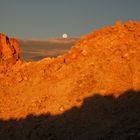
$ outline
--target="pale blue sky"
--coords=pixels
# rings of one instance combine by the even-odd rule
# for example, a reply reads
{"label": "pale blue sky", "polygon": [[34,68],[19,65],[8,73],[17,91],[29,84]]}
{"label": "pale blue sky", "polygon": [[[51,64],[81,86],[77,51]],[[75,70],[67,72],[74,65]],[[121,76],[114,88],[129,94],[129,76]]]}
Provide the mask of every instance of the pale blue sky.
{"label": "pale blue sky", "polygon": [[67,33],[73,37],[78,37],[82,35],[86,34],[90,32],[95,28],[99,28],[106,25],[113,25],[116,21],[121,19],[122,21],[135,20],[140,21],[140,0],[0,0],[0,32],[4,33],[9,36],[12,37],[12,36],[23,39],[31,38],[34,39],[45,39],[55,37],[61,37],[62,33]]}

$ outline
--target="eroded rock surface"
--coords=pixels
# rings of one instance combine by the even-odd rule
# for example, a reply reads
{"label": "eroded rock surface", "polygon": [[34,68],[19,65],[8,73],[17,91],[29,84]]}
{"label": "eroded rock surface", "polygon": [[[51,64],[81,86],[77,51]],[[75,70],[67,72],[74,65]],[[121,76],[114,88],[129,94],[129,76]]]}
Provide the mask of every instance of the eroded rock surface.
{"label": "eroded rock surface", "polygon": [[6,36],[4,34],[0,34],[0,60],[3,61],[7,61],[11,62],[9,61],[13,62],[17,61],[19,58],[19,44],[17,40],[13,38],[11,39],[10,39]]}

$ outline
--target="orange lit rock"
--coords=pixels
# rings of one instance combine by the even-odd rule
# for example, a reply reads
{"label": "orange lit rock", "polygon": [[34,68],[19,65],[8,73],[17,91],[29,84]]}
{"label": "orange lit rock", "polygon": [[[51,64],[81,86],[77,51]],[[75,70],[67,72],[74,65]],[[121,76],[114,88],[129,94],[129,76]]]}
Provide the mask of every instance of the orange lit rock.
{"label": "orange lit rock", "polygon": [[0,60],[3,61],[14,62],[18,60],[19,58],[19,45],[18,41],[14,39],[10,39],[6,36],[4,34],[0,34]]}
{"label": "orange lit rock", "polygon": [[[7,63],[0,65],[0,140],[31,139],[84,139],[82,140],[91,139],[97,140],[102,139],[106,140],[111,139],[125,140],[123,139],[140,139],[139,135],[140,129],[140,82],[140,22],[133,22],[131,21],[124,24],[118,21],[114,26],[110,26],[93,32],[81,38],[69,52],[62,56],[55,58],[48,58],[35,62],[25,62],[19,61],[19,44],[15,39],[11,39],[0,33],[0,61],[5,62],[17,62],[13,65],[8,66]],[[130,137],[126,136],[130,133]],[[93,138],[89,138],[92,134]]]}
{"label": "orange lit rock", "polygon": [[[54,58],[46,58],[42,60],[35,62],[25,62],[19,61],[10,67],[7,67],[7,65],[0,65],[0,101],[3,105],[2,109],[6,111],[1,114],[3,116],[6,116],[2,118],[17,118],[24,117],[30,113],[39,114],[49,112],[53,114],[59,114],[61,111],[66,110],[76,105],[75,100],[79,98],[79,97],[83,99],[96,93],[97,93],[103,96],[111,94],[118,96],[125,91],[131,89],[136,90],[140,90],[140,23],[137,22],[130,21],[126,23],[117,22],[114,26],[110,26],[102,28],[82,37],[72,48],[69,52],[65,54],[60,57]],[[14,39],[10,39],[1,33],[0,38],[0,61],[8,61],[10,60],[15,61],[19,60],[19,46],[18,42]],[[33,107],[31,103],[34,101],[39,102],[39,106]],[[59,105],[64,105],[64,107],[59,109]],[[18,100],[18,104],[14,104],[16,100]],[[9,107],[9,111],[5,110]],[[13,113],[17,111],[19,114]],[[44,98],[45,95],[49,98]],[[2,95],[6,93],[7,96]],[[11,98],[11,100],[7,100]],[[25,110],[25,112],[21,111]]]}

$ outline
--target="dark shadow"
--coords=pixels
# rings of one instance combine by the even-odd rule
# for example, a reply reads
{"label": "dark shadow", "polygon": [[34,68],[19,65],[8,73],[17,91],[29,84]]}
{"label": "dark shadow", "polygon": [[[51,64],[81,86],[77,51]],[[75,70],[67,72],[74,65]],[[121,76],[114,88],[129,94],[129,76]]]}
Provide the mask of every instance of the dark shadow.
{"label": "dark shadow", "polygon": [[0,120],[0,140],[140,140],[140,91],[135,91],[131,90],[124,93],[119,97],[115,98],[112,96],[105,96],[95,95],[92,97],[86,98],[80,108],[75,107],[65,112],[61,115],[52,116],[48,114],[37,116],[29,115],[24,119],[18,120],[10,120],[6,121]]}

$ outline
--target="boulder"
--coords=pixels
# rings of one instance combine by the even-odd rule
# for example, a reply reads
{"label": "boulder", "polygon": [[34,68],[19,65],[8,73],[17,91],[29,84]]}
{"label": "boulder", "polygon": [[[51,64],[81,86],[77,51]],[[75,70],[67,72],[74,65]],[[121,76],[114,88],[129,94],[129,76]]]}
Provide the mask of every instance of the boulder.
{"label": "boulder", "polygon": [[0,34],[0,61],[4,61],[12,63],[17,61],[18,59],[19,61],[19,44],[17,40],[13,38],[11,39],[4,35],[5,34]]}

